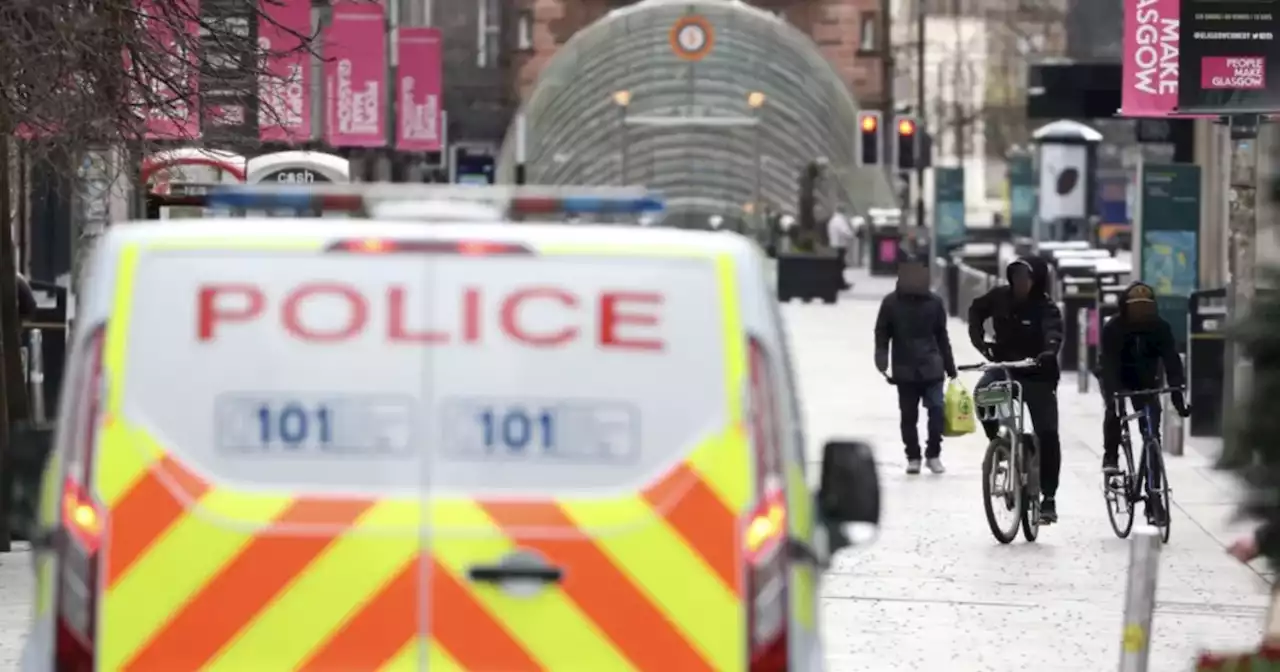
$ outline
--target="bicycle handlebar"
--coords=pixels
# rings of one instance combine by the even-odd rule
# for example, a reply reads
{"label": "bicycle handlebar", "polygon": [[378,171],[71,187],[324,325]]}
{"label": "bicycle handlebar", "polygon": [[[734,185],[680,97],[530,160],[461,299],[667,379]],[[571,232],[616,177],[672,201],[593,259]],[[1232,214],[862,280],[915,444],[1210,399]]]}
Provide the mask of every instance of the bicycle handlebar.
{"label": "bicycle handlebar", "polygon": [[1155,388],[1146,390],[1142,390],[1119,392],[1112,393],[1112,398],[1117,399],[1138,396],[1157,395],[1178,392],[1186,392],[1185,386],[1165,386],[1167,387]]}
{"label": "bicycle handlebar", "polygon": [[957,371],[974,371],[979,370],[983,371],[1001,369],[1027,369],[1036,367],[1040,364],[1034,359],[1028,359],[1006,362],[986,362],[977,364],[957,366]]}

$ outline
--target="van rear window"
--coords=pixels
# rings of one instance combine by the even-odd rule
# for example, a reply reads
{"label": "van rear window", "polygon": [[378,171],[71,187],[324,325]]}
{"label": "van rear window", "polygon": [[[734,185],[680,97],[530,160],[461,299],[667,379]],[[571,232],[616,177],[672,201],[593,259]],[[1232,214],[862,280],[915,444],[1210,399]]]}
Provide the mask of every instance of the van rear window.
{"label": "van rear window", "polygon": [[437,490],[516,495],[633,489],[665,471],[726,422],[720,303],[713,267],[708,261],[564,256],[484,257],[165,250],[144,253],[135,276],[125,372],[125,415],[151,432],[162,445],[216,481],[317,493]]}

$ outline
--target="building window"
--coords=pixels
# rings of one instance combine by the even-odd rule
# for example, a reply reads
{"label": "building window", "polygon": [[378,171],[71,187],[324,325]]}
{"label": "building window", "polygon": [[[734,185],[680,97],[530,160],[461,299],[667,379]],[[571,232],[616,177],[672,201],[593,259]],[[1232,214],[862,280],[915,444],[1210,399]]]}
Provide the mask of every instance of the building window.
{"label": "building window", "polygon": [[501,44],[501,0],[478,0],[477,5],[477,28],[478,32],[477,51],[477,66],[481,68],[496,67],[499,63]]}
{"label": "building window", "polygon": [[860,16],[858,52],[873,53],[879,51],[878,37],[879,27],[879,14],[876,12],[862,12]]}
{"label": "building window", "polygon": [[519,15],[517,26],[517,48],[522,51],[532,50],[533,46],[533,38],[534,16],[532,10],[522,10]]}

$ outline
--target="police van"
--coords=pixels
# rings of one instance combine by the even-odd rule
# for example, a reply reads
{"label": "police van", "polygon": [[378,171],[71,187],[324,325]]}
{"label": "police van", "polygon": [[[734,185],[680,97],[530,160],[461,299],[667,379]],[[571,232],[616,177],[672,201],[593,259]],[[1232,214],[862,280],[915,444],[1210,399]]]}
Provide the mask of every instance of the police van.
{"label": "police van", "polygon": [[878,523],[879,493],[870,448],[854,442],[828,442],[816,490],[806,480],[802,424],[782,326],[759,249],[741,236],[635,227],[515,223],[528,214],[647,211],[661,205],[649,195],[612,199],[505,192],[500,221],[447,223],[371,218],[374,209],[342,192],[228,186],[211,189],[208,206],[268,210],[344,203],[362,215],[351,219],[226,217],[116,225],[98,243],[81,298],[53,453],[44,476],[39,515],[37,600],[23,670],[378,670],[769,671],[822,669],[817,592],[820,574],[852,525]]}

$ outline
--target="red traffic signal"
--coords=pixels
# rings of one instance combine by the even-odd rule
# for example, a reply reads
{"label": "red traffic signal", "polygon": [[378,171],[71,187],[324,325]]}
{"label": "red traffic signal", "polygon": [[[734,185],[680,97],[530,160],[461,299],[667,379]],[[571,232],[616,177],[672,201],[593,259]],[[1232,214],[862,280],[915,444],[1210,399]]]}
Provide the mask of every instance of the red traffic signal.
{"label": "red traffic signal", "polygon": [[898,117],[896,121],[897,138],[896,147],[896,162],[899,170],[909,170],[917,167],[920,152],[918,140],[918,131],[917,121],[911,117]]}
{"label": "red traffic signal", "polygon": [[859,149],[860,165],[878,165],[880,161],[880,148],[882,144],[880,128],[880,112],[869,111],[860,113],[858,122],[859,126]]}

